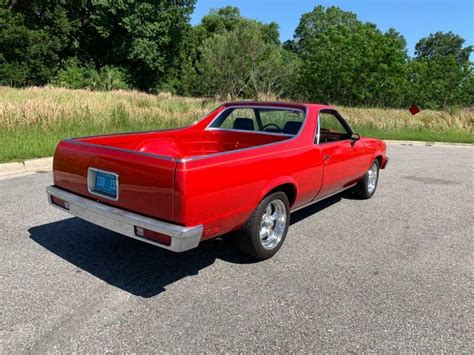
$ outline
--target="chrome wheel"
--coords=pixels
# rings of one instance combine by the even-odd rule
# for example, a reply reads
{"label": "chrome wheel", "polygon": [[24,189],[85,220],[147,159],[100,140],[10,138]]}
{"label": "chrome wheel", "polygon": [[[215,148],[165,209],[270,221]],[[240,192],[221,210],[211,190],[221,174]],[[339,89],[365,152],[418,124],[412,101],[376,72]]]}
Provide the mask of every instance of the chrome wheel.
{"label": "chrome wheel", "polygon": [[368,172],[367,181],[367,189],[369,193],[370,194],[371,194],[375,191],[377,183],[378,169],[378,167],[376,163],[374,162]]}
{"label": "chrome wheel", "polygon": [[259,236],[262,247],[267,250],[271,250],[277,246],[278,246],[285,232],[286,227],[287,213],[286,207],[284,202],[279,199],[275,199],[269,203],[269,204],[266,208],[261,220]]}

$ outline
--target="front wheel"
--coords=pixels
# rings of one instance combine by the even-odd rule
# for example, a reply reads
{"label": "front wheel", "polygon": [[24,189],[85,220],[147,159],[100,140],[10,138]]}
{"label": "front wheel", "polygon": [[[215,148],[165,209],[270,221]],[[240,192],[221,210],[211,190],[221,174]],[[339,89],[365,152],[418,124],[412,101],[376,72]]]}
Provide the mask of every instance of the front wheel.
{"label": "front wheel", "polygon": [[374,194],[376,190],[378,184],[379,172],[379,163],[377,159],[373,161],[371,166],[362,179],[353,189],[354,195],[362,199],[367,199],[371,198]]}
{"label": "front wheel", "polygon": [[290,213],[288,197],[284,192],[279,191],[265,197],[259,204],[246,223],[237,237],[237,245],[241,251],[255,258],[262,260],[267,259],[275,255],[282,245],[286,237],[289,225]]}

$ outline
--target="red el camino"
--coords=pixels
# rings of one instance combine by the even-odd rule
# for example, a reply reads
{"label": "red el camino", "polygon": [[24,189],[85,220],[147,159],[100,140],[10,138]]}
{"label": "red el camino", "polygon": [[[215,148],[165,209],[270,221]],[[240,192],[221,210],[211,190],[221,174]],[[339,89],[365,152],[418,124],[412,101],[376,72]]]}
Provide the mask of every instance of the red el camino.
{"label": "red el camino", "polygon": [[348,189],[353,189],[355,195],[363,199],[372,197],[377,187],[379,173],[388,163],[385,143],[377,139],[361,138],[335,109],[329,106],[316,104],[238,102],[224,104],[199,121],[187,127],[178,129],[69,139],[59,142],[54,157],[54,185],[47,188],[48,198],[51,205],[83,219],[127,236],[176,252],[181,252],[197,247],[201,241],[233,232],[241,250],[257,259],[265,259],[274,255],[282,245],[287,234],[291,212]]}

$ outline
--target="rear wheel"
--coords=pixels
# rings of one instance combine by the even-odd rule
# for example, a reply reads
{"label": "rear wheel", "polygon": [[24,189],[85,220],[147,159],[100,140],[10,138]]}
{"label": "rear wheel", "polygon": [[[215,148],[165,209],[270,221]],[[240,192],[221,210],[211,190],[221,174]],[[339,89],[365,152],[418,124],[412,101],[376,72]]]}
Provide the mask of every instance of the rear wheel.
{"label": "rear wheel", "polygon": [[287,195],[283,192],[279,191],[265,197],[259,204],[246,223],[242,228],[240,233],[237,237],[237,245],[241,251],[255,258],[262,260],[272,257],[281,247],[287,234],[289,223],[289,203]]}
{"label": "rear wheel", "polygon": [[353,191],[354,195],[362,199],[367,199],[371,198],[374,194],[376,190],[378,184],[379,172],[379,164],[378,160],[374,160],[371,166],[362,179],[354,188]]}

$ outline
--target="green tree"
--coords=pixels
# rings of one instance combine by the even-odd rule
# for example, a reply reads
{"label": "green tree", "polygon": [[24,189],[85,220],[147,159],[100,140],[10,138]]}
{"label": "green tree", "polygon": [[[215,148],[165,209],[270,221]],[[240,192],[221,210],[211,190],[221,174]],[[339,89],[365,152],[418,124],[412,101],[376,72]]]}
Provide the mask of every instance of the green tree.
{"label": "green tree", "polygon": [[291,49],[301,57],[302,61],[298,79],[301,89],[299,99],[353,105],[399,106],[406,101],[405,93],[407,88],[407,62],[406,43],[403,37],[392,28],[384,34],[373,24],[360,22],[354,14],[335,7],[326,8],[318,6],[311,12],[303,15],[295,33],[294,40],[285,44],[285,47]]}
{"label": "green tree", "polygon": [[[220,53],[228,59],[231,59],[227,56],[229,48],[222,44],[228,41],[232,32],[235,37],[237,31],[244,30],[244,35],[251,33],[263,44],[262,51],[268,51],[269,55],[269,63],[275,65],[275,73],[281,69],[284,59],[281,53],[276,54],[273,50],[280,46],[278,25],[274,22],[267,24],[254,20],[242,17],[238,8],[230,6],[211,10],[209,14],[203,17],[200,24],[194,27],[186,33],[185,44],[186,42],[185,55],[181,61],[182,65],[178,75],[180,79],[177,85],[177,92],[184,95],[205,95],[209,96],[222,95],[222,92],[212,92],[211,87],[215,87],[210,82],[206,82],[207,87],[205,88],[201,79],[202,75],[209,74],[212,68],[205,67],[212,56],[219,55],[210,53],[210,48],[221,51]],[[266,77],[268,85],[268,76],[261,74],[258,79],[254,72],[252,90],[246,81],[246,90],[240,95],[254,95],[251,90],[255,92],[257,83],[261,84],[261,78]],[[273,87],[277,91],[281,91],[280,84]],[[238,63],[240,58],[234,58],[234,63]],[[259,88],[268,93],[268,89]],[[219,41],[213,45],[212,40]],[[207,58],[202,58],[204,53]],[[269,52],[268,48],[273,48]],[[274,81],[280,82],[280,79]]]}
{"label": "green tree", "polygon": [[287,42],[287,46],[298,52],[304,51],[310,49],[315,36],[320,36],[335,26],[338,26],[346,28],[354,28],[360,24],[355,13],[343,11],[340,8],[332,6],[326,9],[322,6],[317,6],[310,12],[303,14],[295,31],[294,37],[293,41]]}
{"label": "green tree", "polygon": [[218,33],[204,41],[201,51],[201,58],[198,65],[200,76],[200,83],[205,95],[210,96],[217,94],[223,98],[251,97],[255,98],[261,95],[266,97],[279,94],[283,89],[282,85],[285,79],[289,74],[284,65],[284,59],[282,53],[277,45],[265,42],[264,36],[258,24],[253,22],[245,23],[241,22],[233,30],[222,33]]}
{"label": "green tree", "polygon": [[411,100],[422,106],[422,107],[434,109],[457,105],[465,105],[472,106],[474,103],[473,88],[473,72],[469,57],[473,49],[472,46],[463,47],[465,40],[461,37],[451,32],[446,33],[438,32],[420,40],[415,47],[415,57],[410,64]]}
{"label": "green tree", "polygon": [[239,8],[231,6],[228,6],[217,9],[212,9],[207,15],[202,18],[200,26],[209,34],[213,34],[222,33],[233,30],[242,20]]}
{"label": "green tree", "polygon": [[457,35],[450,31],[446,33],[442,32],[437,32],[434,34],[430,34],[430,36],[419,40],[415,47],[415,58],[421,59],[422,58],[431,60],[449,56],[453,56],[458,64],[463,65],[469,62],[469,58],[473,48],[470,46],[463,48],[465,41],[461,36]]}
{"label": "green tree", "polygon": [[212,9],[209,14],[203,17],[200,24],[196,28],[199,33],[200,31],[201,39],[204,40],[215,34],[222,33],[234,30],[238,26],[242,26],[242,24],[249,24],[250,26],[257,25],[263,36],[263,40],[267,43],[280,44],[279,35],[279,27],[277,23],[273,22],[266,24],[256,20],[246,18],[241,16],[239,8],[231,6],[226,6],[218,9]]}
{"label": "green tree", "polygon": [[71,42],[69,36],[75,29],[75,25],[68,20],[66,11],[61,1],[17,0],[18,1],[9,0],[0,3],[0,83],[4,85],[20,86],[29,85],[40,85],[49,82],[58,70],[58,64]]}
{"label": "green tree", "polygon": [[183,37],[189,28],[189,18],[194,8],[195,0],[170,1],[166,0],[145,0],[141,1],[129,0],[92,0],[90,6],[85,8],[82,19],[81,58],[91,58],[98,66],[111,65],[123,68],[129,72],[135,86],[141,89],[148,90],[167,81],[170,72],[174,71],[179,64],[179,60]]}
{"label": "green tree", "polygon": [[[461,83],[461,87],[460,104],[467,107],[474,107],[474,68],[472,64],[472,62],[468,73],[463,79]],[[473,122],[474,124],[474,120],[473,118]]]}

